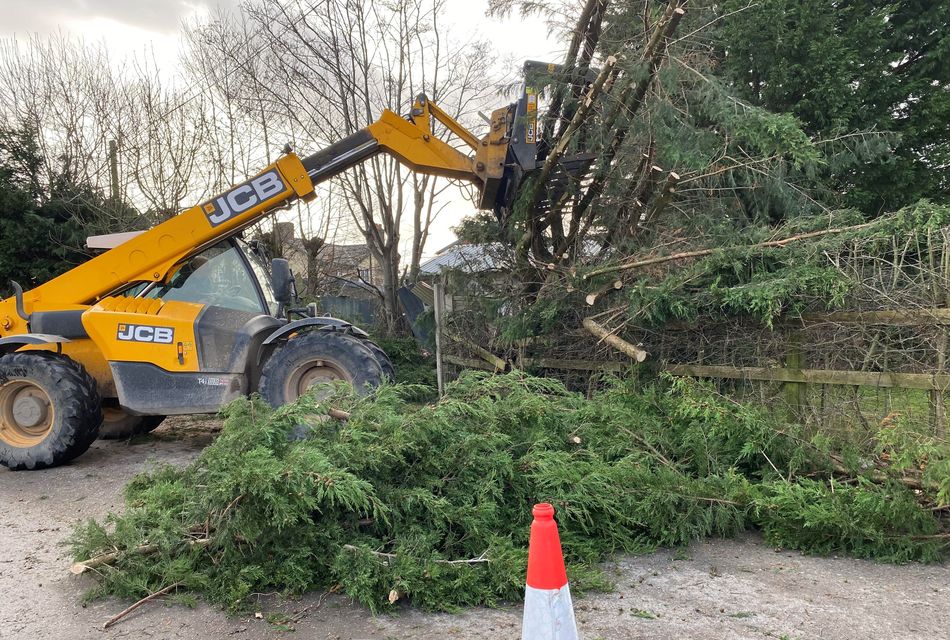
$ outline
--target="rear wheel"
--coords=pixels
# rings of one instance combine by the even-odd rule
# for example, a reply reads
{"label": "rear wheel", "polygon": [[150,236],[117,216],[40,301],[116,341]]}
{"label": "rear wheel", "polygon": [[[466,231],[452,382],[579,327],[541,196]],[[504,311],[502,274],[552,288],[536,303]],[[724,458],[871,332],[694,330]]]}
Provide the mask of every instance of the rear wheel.
{"label": "rear wheel", "polygon": [[353,385],[359,393],[365,393],[381,384],[384,376],[382,367],[371,349],[361,340],[338,332],[316,331],[290,339],[274,352],[263,367],[259,387],[262,397],[272,406],[277,407],[294,401],[314,385],[335,380],[343,380]]}
{"label": "rear wheel", "polygon": [[14,470],[52,467],[69,461],[86,451],[98,436],[99,426],[102,420],[100,402],[95,381],[80,364],[64,356],[43,352],[10,353],[0,358],[0,463]]}
{"label": "rear wheel", "polygon": [[129,414],[117,407],[102,407],[103,421],[99,431],[99,438],[109,440],[129,438],[138,435],[149,433],[159,426],[165,420],[165,416],[137,416]]}

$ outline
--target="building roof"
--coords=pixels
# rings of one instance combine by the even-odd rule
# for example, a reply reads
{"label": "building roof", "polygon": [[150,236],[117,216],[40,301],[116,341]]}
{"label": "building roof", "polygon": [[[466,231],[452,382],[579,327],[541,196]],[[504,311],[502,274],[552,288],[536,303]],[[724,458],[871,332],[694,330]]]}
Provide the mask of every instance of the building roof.
{"label": "building roof", "polygon": [[448,246],[435,256],[420,265],[420,276],[424,277],[437,275],[447,270],[458,270],[468,273],[475,273],[492,270],[499,267],[498,255],[504,248],[500,243],[478,244],[463,244],[457,243]]}

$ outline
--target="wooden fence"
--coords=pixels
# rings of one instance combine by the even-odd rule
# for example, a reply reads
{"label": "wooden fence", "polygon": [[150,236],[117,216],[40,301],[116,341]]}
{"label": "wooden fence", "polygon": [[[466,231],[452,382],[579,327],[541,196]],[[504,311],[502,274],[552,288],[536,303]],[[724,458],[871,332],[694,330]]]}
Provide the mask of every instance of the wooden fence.
{"label": "wooden fence", "polygon": [[[646,366],[680,376],[781,384],[786,405],[793,415],[802,416],[806,405],[809,385],[890,389],[922,390],[929,393],[931,428],[936,435],[946,434],[945,394],[950,391],[950,373],[945,372],[947,333],[950,328],[950,308],[919,309],[808,314],[784,322],[780,329],[788,336],[785,359],[781,366],[738,366],[700,362],[672,363],[651,356]],[[858,325],[863,328],[874,327],[917,327],[922,331],[937,332],[931,370],[917,372],[815,368],[809,367],[804,355],[809,327],[832,325]],[[544,370],[555,372],[620,372],[635,364],[628,360],[594,361],[515,356],[507,360],[496,355],[479,345],[468,344],[456,337],[454,344],[478,357],[467,357],[451,353],[441,353],[443,361],[457,367],[497,371],[513,368]]]}

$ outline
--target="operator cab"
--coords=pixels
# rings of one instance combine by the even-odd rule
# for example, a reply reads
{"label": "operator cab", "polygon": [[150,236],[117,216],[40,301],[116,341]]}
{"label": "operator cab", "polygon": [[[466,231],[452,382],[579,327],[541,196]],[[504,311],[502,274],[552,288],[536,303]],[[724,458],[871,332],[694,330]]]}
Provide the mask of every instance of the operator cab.
{"label": "operator cab", "polygon": [[190,257],[177,266],[170,277],[164,282],[151,284],[137,293],[137,297],[197,303],[256,314],[263,314],[278,317],[283,308],[290,300],[284,299],[279,300],[271,278],[261,258],[243,240],[232,238],[218,243],[203,251]]}

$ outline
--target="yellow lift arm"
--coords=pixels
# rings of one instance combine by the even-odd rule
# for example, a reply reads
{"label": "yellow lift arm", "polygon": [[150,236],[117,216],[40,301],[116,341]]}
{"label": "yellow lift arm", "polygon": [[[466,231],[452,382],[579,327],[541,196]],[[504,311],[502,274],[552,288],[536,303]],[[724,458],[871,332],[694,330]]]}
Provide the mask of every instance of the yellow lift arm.
{"label": "yellow lift arm", "polygon": [[[285,155],[255,176],[202,204],[198,205],[49,281],[23,294],[17,286],[17,296],[0,302],[0,337],[28,332],[30,314],[40,311],[83,309],[135,282],[164,280],[174,266],[190,255],[236,233],[299,198],[306,200],[315,197],[314,186],[379,153],[388,153],[414,171],[475,183],[481,190],[480,207],[490,208],[503,175],[508,142],[506,125],[509,108],[498,109],[493,114],[491,130],[485,138],[479,139],[425,96],[416,97],[410,116],[404,119],[387,109],[375,123],[322,150],[302,159],[292,153]],[[462,153],[433,134],[433,120],[439,121],[473,149],[470,154]]]}

